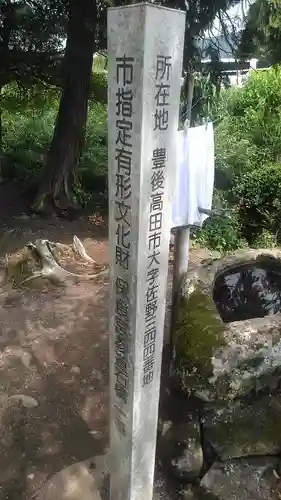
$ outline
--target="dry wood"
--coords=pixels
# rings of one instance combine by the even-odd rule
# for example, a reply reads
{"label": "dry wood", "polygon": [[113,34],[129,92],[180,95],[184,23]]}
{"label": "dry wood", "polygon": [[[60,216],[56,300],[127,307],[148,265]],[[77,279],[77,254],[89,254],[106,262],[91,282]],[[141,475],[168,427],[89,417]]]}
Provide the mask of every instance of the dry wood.
{"label": "dry wood", "polygon": [[87,253],[84,246],[80,240],[76,235],[74,235],[73,240],[73,248],[76,253],[78,253],[78,255],[88,262],[90,262],[94,264],[96,264],[96,261],[91,258]]}
{"label": "dry wood", "polygon": [[[27,244],[28,249],[35,255],[41,266],[40,271],[35,271],[29,276],[21,281],[18,285],[23,285],[35,279],[42,278],[47,279],[55,284],[62,284],[70,280],[76,282],[84,280],[92,280],[103,276],[108,273],[108,269],[104,269],[94,274],[77,274],[66,270],[60,266],[54,254],[54,250],[56,246],[61,246],[61,245],[47,240],[39,239],[32,243]],[[76,236],[75,241],[75,245],[79,250],[79,255],[89,262],[89,258],[93,264],[94,262],[88,255],[81,241]]]}

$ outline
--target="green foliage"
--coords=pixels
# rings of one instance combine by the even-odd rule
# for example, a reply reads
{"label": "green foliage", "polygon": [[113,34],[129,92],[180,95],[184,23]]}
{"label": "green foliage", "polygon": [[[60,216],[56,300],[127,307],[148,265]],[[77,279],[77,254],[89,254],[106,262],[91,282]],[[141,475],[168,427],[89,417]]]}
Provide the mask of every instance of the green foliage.
{"label": "green foliage", "polygon": [[[67,0],[33,0],[29,2],[18,0],[12,2],[8,0],[0,0],[0,47],[1,51],[0,70],[0,85],[4,85],[14,79],[23,81],[35,78],[45,81],[55,81],[60,75],[60,68],[58,68],[63,49],[63,41],[66,35],[66,26],[68,19],[71,2]],[[214,20],[218,12],[226,11],[230,6],[237,4],[240,0],[191,0],[187,9],[185,0],[161,1],[162,5],[186,11],[186,25],[184,68],[188,69],[201,59],[196,44],[196,40],[202,33]],[[89,21],[96,33],[95,45],[98,51],[106,48],[106,17],[108,1],[102,0],[96,4],[96,14]],[[94,63],[95,69],[104,67],[104,57],[99,55]],[[120,5],[128,3],[122,0]],[[89,28],[88,23],[83,29]]]}
{"label": "green foliage", "polygon": [[242,237],[240,224],[238,219],[237,214],[233,213],[231,218],[225,217],[215,217],[206,219],[201,230],[196,232],[194,240],[195,244],[224,253],[248,246],[246,240]]}
{"label": "green foliage", "polygon": [[277,245],[277,239],[276,235],[272,234],[269,230],[263,229],[261,233],[255,239],[252,244],[253,248],[258,248],[256,249],[263,248],[275,248]]}
{"label": "green foliage", "polygon": [[271,166],[266,165],[243,175],[235,187],[234,191],[236,195],[240,200],[240,208],[239,206],[240,219],[243,220],[244,227],[248,234],[251,240],[261,234],[265,230],[275,233],[280,226],[281,216],[281,164],[275,164]]}
{"label": "green foliage", "polygon": [[86,191],[94,191],[92,190],[106,191],[107,183],[107,107],[101,104],[90,105],[89,111],[87,127],[85,149],[78,171],[79,178],[83,186]]}
{"label": "green foliage", "polygon": [[[252,73],[243,87],[222,92],[221,99],[215,111],[217,123],[215,136],[216,156],[216,186],[221,189],[225,199],[235,207],[237,228],[232,228],[238,236],[237,240],[240,246],[241,234],[252,246],[261,244],[270,246],[274,245],[274,238],[270,236],[276,232],[280,225],[281,205],[281,68],[277,67],[271,70]],[[230,235],[232,231],[221,222],[217,224],[221,227],[213,227],[214,222],[208,222],[208,230],[206,234],[211,242],[215,242],[214,238],[221,233]],[[235,244],[235,236],[230,241],[230,247]],[[224,237],[220,240],[224,246]]]}
{"label": "green foliage", "polygon": [[247,82],[242,88],[227,90],[222,93],[221,102],[215,117],[219,120],[216,130],[216,146],[217,166],[218,170],[223,170],[230,177],[240,175],[256,168],[262,163],[277,161],[281,154],[281,68],[276,68],[271,70],[251,73]]}
{"label": "green foliage", "polygon": [[44,161],[52,135],[52,130],[55,118],[55,110],[50,110],[43,115],[39,116],[33,116],[32,113],[23,115],[18,112],[12,115],[3,113],[4,128],[3,145],[3,177],[11,179],[15,178],[19,180],[24,181],[30,185],[37,185]]}
{"label": "green foliage", "polygon": [[63,39],[65,35],[65,25],[67,18],[67,13],[68,3],[64,0],[35,0],[31,2],[3,0],[0,1],[0,48],[1,52],[0,65],[0,83],[1,87],[14,79],[22,82],[31,81],[34,79],[41,79],[49,78],[63,48]]}
{"label": "green foliage", "polygon": [[2,89],[2,95],[1,104],[2,110],[6,113],[6,117],[14,113],[23,114],[32,112],[37,115],[44,113],[52,107],[56,112],[58,107],[59,91],[54,87],[42,85],[44,84],[32,83],[28,85],[19,84],[14,81]]}
{"label": "green foliage", "polygon": [[107,82],[108,84],[107,76],[107,72],[103,72],[99,71],[101,72],[93,72],[92,74],[90,92],[90,98],[93,102],[97,102],[105,104],[107,103]]}
{"label": "green foliage", "polygon": [[7,178],[15,178],[34,186],[37,183],[52,134],[52,130],[58,107],[58,92],[50,88],[46,89],[40,85],[35,85],[25,88],[14,83],[5,87],[3,91],[2,108],[3,140],[3,176]]}
{"label": "green foliage", "polygon": [[192,121],[192,127],[202,123],[202,121],[209,117],[211,108],[212,110],[216,105],[217,96],[216,95],[216,86],[212,81],[210,75],[203,75],[199,73],[195,73],[194,91],[193,98]]}
{"label": "green foliage", "polygon": [[248,57],[255,56],[259,58],[265,58],[273,64],[281,63],[281,0],[257,0],[250,5],[246,23],[242,37],[239,52],[242,57]]}
{"label": "green foliage", "polygon": [[[3,151],[4,155],[3,166],[3,176],[7,179],[16,179],[27,183],[29,187],[37,187],[50,143],[59,103],[59,91],[38,84],[26,89],[15,84],[11,84],[4,89],[2,118],[3,124]],[[107,163],[107,110],[104,104],[95,104],[90,101],[84,153],[77,171],[77,186],[76,190],[79,200],[86,204],[90,202],[92,195],[95,191],[102,192],[106,195]]]}
{"label": "green foliage", "polygon": [[[204,78],[197,85],[203,85],[208,97],[198,111],[199,121],[206,114],[206,107],[215,122],[216,170],[216,187],[214,201],[214,208],[230,208],[231,219],[224,217],[208,218],[204,224],[202,230],[195,231],[194,238],[195,243],[222,252],[232,251],[248,244],[255,246],[271,246],[275,244],[275,235],[280,226],[281,212],[281,69],[277,67],[268,71],[252,73],[244,88],[222,90],[219,100],[212,84]],[[58,90],[38,84],[26,87],[14,83],[5,86],[2,93],[3,149],[4,154],[3,169],[3,176],[11,179],[16,178],[36,188],[40,176],[53,132],[53,127],[58,107],[60,94]],[[107,111],[105,103],[96,104],[97,95],[102,96],[106,102],[107,78],[103,70],[93,74],[93,82],[89,110],[85,148],[77,173],[76,196],[84,205],[89,204],[98,192],[105,201],[107,194]]]}
{"label": "green foliage", "polygon": [[106,70],[107,66],[107,56],[104,54],[95,54],[93,59],[93,72],[96,73],[103,72]]}

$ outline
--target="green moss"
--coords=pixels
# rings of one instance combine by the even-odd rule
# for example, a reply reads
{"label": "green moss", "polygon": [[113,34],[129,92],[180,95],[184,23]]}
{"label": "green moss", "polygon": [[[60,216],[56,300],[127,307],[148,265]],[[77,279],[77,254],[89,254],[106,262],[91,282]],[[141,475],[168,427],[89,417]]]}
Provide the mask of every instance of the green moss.
{"label": "green moss", "polygon": [[224,327],[212,299],[198,288],[190,294],[188,298],[182,298],[179,307],[177,320],[175,325],[174,336],[174,346],[176,355],[175,364],[176,371],[180,372],[181,376],[188,377],[188,385],[205,382],[213,375],[212,357],[216,349],[225,345],[223,333]]}
{"label": "green moss", "polygon": [[280,452],[281,442],[280,404],[281,404],[280,396],[267,396],[249,405],[244,408],[239,405],[234,407],[230,407],[219,413],[210,413],[205,430],[207,439],[210,441],[223,460],[237,456],[274,454]]}

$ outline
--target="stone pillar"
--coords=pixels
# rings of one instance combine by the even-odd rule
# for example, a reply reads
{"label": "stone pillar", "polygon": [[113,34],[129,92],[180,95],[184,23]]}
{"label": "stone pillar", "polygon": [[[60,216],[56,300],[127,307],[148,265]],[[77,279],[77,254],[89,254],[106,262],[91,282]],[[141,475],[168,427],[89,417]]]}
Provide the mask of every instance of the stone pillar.
{"label": "stone pillar", "polygon": [[109,312],[110,334],[110,452],[111,500],[150,500],[152,496],[160,379],[171,219],[171,212],[176,151],[185,24],[185,12],[143,3],[108,10],[108,147],[110,280],[110,308]]}

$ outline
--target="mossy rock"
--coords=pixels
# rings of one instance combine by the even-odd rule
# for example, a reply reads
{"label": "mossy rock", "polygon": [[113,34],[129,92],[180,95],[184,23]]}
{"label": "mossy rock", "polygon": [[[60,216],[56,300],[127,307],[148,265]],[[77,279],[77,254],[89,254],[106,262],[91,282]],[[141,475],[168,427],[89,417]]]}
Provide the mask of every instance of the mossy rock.
{"label": "mossy rock", "polygon": [[[224,273],[234,273],[243,266],[243,272],[252,266],[256,269],[263,266],[268,266],[275,271],[280,274],[280,308],[281,306],[281,252],[264,250],[247,250],[237,252],[220,259],[215,259],[206,261],[197,266],[191,266],[186,275],[182,286],[173,333],[173,377],[182,390],[188,394],[194,393],[199,397],[207,401],[235,399],[253,391],[258,391],[266,387],[272,388],[272,383],[278,385],[281,375],[281,313],[265,317],[252,317],[242,321],[224,322],[214,300],[214,287],[218,278]],[[243,314],[247,313],[247,300],[243,302]],[[280,371],[280,376],[274,378],[272,375]],[[249,313],[252,314],[253,306]]]}
{"label": "mossy rock", "polygon": [[203,427],[204,438],[211,445],[222,461],[246,456],[279,455],[281,451],[281,394],[262,397],[243,405],[238,402],[227,407],[205,412]]}
{"label": "mossy rock", "polygon": [[176,368],[182,375],[182,379],[187,387],[201,385],[205,386],[213,375],[213,371],[212,358],[217,349],[225,345],[224,334],[224,325],[217,312],[214,304],[212,298],[202,291],[199,284],[195,289],[188,297],[184,297],[180,299],[178,314],[174,334],[174,345],[176,356]]}

